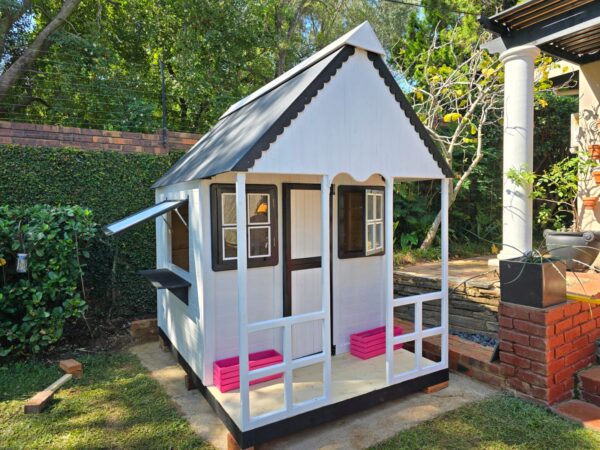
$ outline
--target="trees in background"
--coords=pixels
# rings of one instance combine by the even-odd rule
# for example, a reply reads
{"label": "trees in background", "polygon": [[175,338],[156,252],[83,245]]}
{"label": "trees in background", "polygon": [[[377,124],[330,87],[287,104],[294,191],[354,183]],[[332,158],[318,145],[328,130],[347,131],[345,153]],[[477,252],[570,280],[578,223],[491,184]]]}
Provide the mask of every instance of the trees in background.
{"label": "trees in background", "polygon": [[[463,241],[474,238],[468,232],[494,241],[499,236],[501,207],[501,127],[498,112],[502,72],[496,60],[477,49],[483,35],[476,18],[483,11],[486,15],[515,4],[515,0],[422,0],[420,9],[395,0],[146,0],[5,0],[0,6],[0,119],[107,129],[153,132],[162,127],[160,60],[164,63],[167,129],[204,133],[230,104],[242,98],[364,20],[369,20],[389,53],[389,61],[401,85],[458,174],[453,191],[453,223],[462,225],[451,230],[453,239]],[[431,245],[435,236],[439,196],[431,183],[399,186],[395,211],[400,220],[397,243],[406,248]],[[536,168],[540,170],[563,157],[568,145],[569,128],[568,113],[576,108],[574,100],[546,94],[536,107]],[[60,27],[49,26],[68,5],[70,14]],[[43,46],[31,47],[43,36]],[[31,48],[38,48],[31,59]]]}
{"label": "trees in background", "polygon": [[[210,0],[119,0],[103,1],[83,0],[61,28],[50,34],[37,59],[20,71],[1,101],[0,118],[95,128],[153,132],[162,127],[160,60],[164,63],[168,129],[198,132],[206,131],[228,106],[294,65],[339,35],[365,20],[370,20],[387,46],[397,41],[404,30],[408,7],[370,0],[226,0],[217,2]],[[8,75],[19,59],[26,55],[26,48],[45,28],[63,3],[58,0],[32,2],[25,14],[10,27],[3,55],[3,76]],[[9,0],[15,8],[30,4],[24,0]]]}

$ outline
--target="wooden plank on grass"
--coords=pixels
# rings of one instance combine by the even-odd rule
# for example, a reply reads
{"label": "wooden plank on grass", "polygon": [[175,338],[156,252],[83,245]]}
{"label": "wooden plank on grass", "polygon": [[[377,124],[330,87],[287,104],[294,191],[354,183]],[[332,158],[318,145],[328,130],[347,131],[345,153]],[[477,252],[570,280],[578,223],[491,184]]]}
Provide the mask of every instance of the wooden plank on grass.
{"label": "wooden plank on grass", "polygon": [[63,385],[67,382],[72,379],[73,375],[69,374],[65,374],[60,378],[45,389],[36,394],[28,400],[24,407],[24,414],[32,414],[41,413],[45,409],[52,399],[55,392]]}

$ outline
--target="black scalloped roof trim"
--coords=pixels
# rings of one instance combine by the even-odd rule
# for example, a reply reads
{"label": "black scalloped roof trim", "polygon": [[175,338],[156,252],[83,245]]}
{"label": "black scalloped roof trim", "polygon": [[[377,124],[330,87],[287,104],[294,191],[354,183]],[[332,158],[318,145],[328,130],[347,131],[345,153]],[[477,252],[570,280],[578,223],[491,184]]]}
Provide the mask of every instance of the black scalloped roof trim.
{"label": "black scalloped roof trim", "polygon": [[434,142],[429,133],[419,118],[409,102],[401,90],[398,84],[380,55],[372,52],[368,52],[368,57],[376,68],[403,111],[423,141],[445,176],[452,179],[454,175],[446,160]]}
{"label": "black scalloped roof trim", "polygon": [[336,73],[339,69],[355,51],[355,47],[347,45],[323,70],[292,103],[286,110],[265,133],[252,147],[236,164],[231,170],[234,171],[245,171],[252,167],[255,163],[277,138],[305,108],[325,85]]}

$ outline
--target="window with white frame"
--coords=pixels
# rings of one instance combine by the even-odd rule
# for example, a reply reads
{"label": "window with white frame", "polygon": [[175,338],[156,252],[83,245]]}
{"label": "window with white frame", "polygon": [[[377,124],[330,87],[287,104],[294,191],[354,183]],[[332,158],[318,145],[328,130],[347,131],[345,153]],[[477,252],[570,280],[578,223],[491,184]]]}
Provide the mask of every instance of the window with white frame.
{"label": "window with white frame", "polygon": [[383,192],[380,190],[370,190],[366,190],[366,232],[365,253],[368,255],[379,253],[383,250],[383,235],[384,231],[383,210]]}
{"label": "window with white frame", "polygon": [[340,186],[338,192],[338,257],[347,258],[380,255],[384,253],[384,193],[383,188],[358,186]]}
{"label": "window with white frame", "polygon": [[[276,245],[277,227],[277,219],[276,202],[277,194],[276,187],[271,185],[247,185],[247,223],[248,267],[257,267],[273,265],[278,264],[278,258]],[[237,265],[237,239],[236,198],[234,185],[213,184],[211,190],[213,269],[217,271],[235,269]]]}

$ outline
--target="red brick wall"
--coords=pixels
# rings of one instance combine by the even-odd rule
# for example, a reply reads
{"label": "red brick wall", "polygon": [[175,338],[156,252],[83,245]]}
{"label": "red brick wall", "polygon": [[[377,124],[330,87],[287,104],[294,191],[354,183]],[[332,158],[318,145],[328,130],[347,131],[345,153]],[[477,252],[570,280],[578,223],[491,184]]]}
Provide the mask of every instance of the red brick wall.
{"label": "red brick wall", "polygon": [[160,130],[153,134],[119,131],[111,131],[24,123],[4,121],[0,121],[0,144],[10,144],[46,147],[70,147],[93,150],[103,150],[160,154],[175,150],[187,150],[199,140],[201,135],[197,134],[168,131],[166,147],[162,143],[162,135]]}
{"label": "red brick wall", "polygon": [[552,307],[541,309],[505,303],[501,303],[499,320],[500,354],[501,368],[508,387],[533,400],[549,405],[572,398],[574,386],[574,377],[577,372],[591,364],[595,359],[595,340],[600,338],[600,306],[571,302],[567,302]]}

